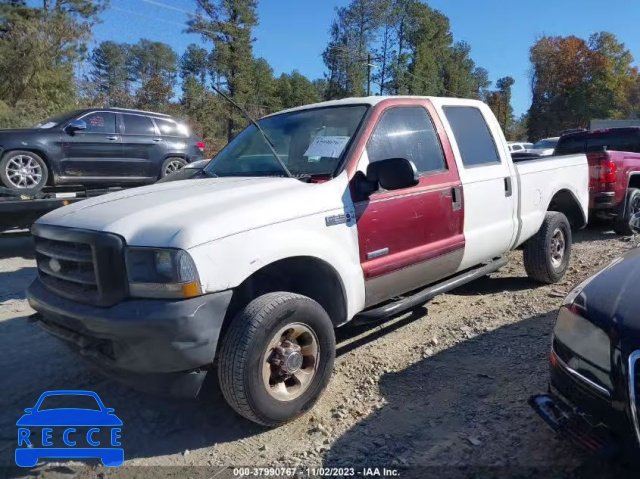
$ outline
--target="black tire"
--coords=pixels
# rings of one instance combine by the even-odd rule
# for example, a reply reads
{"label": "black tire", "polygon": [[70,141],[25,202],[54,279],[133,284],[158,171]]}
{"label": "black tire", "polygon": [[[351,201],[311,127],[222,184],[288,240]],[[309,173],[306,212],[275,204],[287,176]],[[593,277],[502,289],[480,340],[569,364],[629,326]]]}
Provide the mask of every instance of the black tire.
{"label": "black tire", "polygon": [[[165,159],[161,167],[160,175],[160,179],[165,177],[169,175],[169,174],[182,168],[188,164],[187,160],[183,158],[175,157],[170,157]],[[177,166],[174,169],[173,166]]]}
{"label": "black tire", "polygon": [[[524,267],[529,277],[543,283],[551,284],[560,281],[567,270],[570,258],[572,243],[571,231],[569,221],[563,213],[550,211],[546,213],[545,218],[538,232],[526,242],[523,251]],[[558,244],[558,231],[563,235],[562,256],[552,254],[552,247]]]}
{"label": "black tire", "polygon": [[[0,160],[0,182],[7,188],[16,191],[23,191],[36,192],[41,190],[47,183],[49,176],[47,165],[41,157],[35,153],[29,151],[17,150],[13,150],[5,153]],[[17,162],[30,165],[27,170],[29,172],[28,177],[24,178],[13,176],[10,172],[16,172]]]}
{"label": "black tire", "polygon": [[[218,376],[222,392],[229,405],[239,414],[256,423],[267,426],[277,426],[288,422],[310,410],[319,398],[329,382],[335,357],[335,337],[332,323],[327,313],[318,303],[307,297],[286,292],[267,293],[253,300],[235,317],[222,341],[218,359]],[[316,336],[319,352],[315,365],[315,372],[305,390],[297,397],[291,400],[284,401],[274,398],[267,389],[262,374],[267,347],[280,330],[295,323],[311,329]]]}
{"label": "black tire", "polygon": [[640,212],[640,189],[634,188],[629,188],[627,191],[625,203],[621,206],[617,216],[613,224],[613,228],[616,233],[623,236],[629,236],[634,234],[629,225],[629,221],[634,214]]}

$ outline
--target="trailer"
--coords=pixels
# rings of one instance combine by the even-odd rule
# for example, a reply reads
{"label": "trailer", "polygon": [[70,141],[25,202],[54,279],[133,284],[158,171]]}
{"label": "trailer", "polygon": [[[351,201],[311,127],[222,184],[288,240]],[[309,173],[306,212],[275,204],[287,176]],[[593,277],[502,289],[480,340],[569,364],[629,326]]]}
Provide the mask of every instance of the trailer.
{"label": "trailer", "polygon": [[78,201],[108,193],[123,190],[121,187],[94,189],[72,188],[46,188],[41,191],[37,191],[26,189],[18,191],[0,187],[0,233],[13,229],[25,229],[30,227],[32,223],[45,214],[56,209]]}

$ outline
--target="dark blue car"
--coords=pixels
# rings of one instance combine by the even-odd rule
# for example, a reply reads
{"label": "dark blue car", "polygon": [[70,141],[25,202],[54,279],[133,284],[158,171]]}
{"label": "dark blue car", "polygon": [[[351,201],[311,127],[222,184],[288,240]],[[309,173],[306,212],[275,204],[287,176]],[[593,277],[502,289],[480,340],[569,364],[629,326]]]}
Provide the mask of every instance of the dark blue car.
{"label": "dark blue car", "polygon": [[[122,421],[113,413],[114,409],[106,408],[95,392],[78,390],[47,391],[41,395],[34,407],[25,409],[26,414],[17,421],[18,431],[18,447],[15,452],[16,465],[23,467],[34,467],[40,458],[64,458],[68,459],[87,458],[100,458],[105,466],[115,467],[124,464],[124,453],[120,443]],[[53,426],[57,429],[65,428],[60,438],[66,447],[53,447]],[[82,407],[62,407],[50,408],[51,403],[60,403],[61,399],[81,404]],[[105,447],[104,440],[97,440],[98,435],[104,436],[105,432],[109,433],[109,447]],[[75,447],[78,441],[85,439],[89,447]],[[91,428],[85,433],[79,433],[76,427]],[[49,406],[42,404],[45,400]]]}

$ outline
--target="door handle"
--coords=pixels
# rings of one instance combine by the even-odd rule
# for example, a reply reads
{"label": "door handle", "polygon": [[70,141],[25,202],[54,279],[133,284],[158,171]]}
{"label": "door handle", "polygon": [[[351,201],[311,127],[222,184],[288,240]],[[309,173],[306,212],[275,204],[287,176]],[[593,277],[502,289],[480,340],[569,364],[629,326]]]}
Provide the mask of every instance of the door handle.
{"label": "door handle", "polygon": [[459,187],[453,187],[451,191],[452,203],[452,207],[453,211],[458,211],[460,210],[462,206],[461,201],[461,188]]}
{"label": "door handle", "polygon": [[156,142],[161,142],[162,140],[162,138],[153,138],[153,140],[151,141],[158,143]]}
{"label": "door handle", "polygon": [[511,197],[512,195],[512,182],[511,177],[505,177],[504,179],[505,193],[505,197]]}
{"label": "door handle", "polygon": [[107,136],[106,139],[112,141],[118,140],[119,137],[117,136]]}

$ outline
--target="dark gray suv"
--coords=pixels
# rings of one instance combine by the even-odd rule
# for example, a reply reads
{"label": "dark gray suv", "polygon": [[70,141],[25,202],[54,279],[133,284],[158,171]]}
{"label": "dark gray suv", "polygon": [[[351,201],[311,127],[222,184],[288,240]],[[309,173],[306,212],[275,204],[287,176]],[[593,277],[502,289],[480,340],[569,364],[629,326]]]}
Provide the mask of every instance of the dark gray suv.
{"label": "dark gray suv", "polygon": [[29,129],[0,130],[0,185],[15,190],[27,189],[40,190],[46,185],[111,186],[150,184],[191,162],[203,159],[204,145],[184,122],[168,115],[143,111],[113,108],[79,110],[52,117]]}

